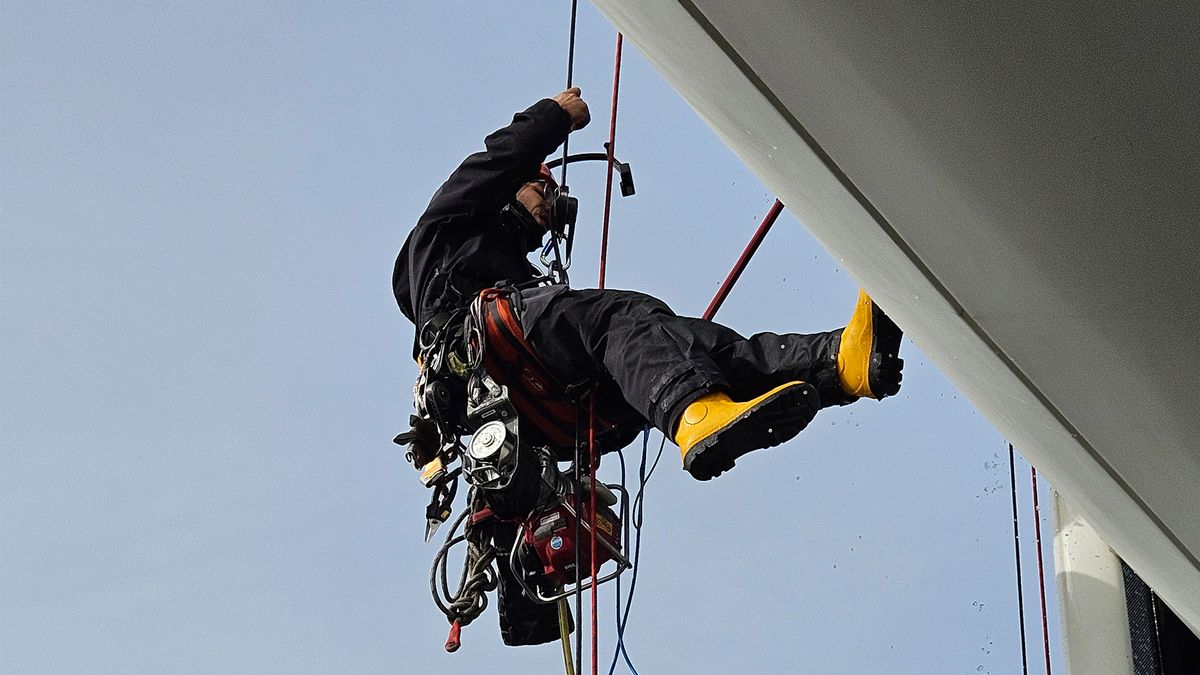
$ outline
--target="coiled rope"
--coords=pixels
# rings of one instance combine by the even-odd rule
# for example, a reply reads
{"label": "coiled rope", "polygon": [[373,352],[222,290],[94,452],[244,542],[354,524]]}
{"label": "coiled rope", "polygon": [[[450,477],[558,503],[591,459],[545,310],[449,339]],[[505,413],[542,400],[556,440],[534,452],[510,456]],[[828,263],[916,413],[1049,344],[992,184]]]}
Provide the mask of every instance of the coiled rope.
{"label": "coiled rope", "polygon": [[[435,556],[430,573],[430,590],[436,605],[443,613],[452,626],[445,648],[449,652],[455,652],[460,645],[459,634],[461,628],[473,622],[488,606],[487,593],[496,589],[498,578],[492,564],[498,553],[491,544],[483,528],[473,527],[474,523],[468,524],[462,535],[456,533],[467,519],[472,516],[473,509],[467,508],[455,521],[444,543]],[[466,558],[457,588],[451,592],[447,577],[447,566],[448,554],[453,547],[463,542],[467,544]],[[468,506],[474,501],[473,494],[468,499]]]}

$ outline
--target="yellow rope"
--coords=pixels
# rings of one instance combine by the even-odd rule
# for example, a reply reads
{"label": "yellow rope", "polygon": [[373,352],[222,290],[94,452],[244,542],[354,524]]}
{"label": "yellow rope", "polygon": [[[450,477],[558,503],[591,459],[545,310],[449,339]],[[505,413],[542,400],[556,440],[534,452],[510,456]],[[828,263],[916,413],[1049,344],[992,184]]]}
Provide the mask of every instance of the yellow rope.
{"label": "yellow rope", "polygon": [[558,600],[558,612],[561,641],[566,675],[575,675],[571,652],[569,622],[569,610],[567,602],[565,598]]}

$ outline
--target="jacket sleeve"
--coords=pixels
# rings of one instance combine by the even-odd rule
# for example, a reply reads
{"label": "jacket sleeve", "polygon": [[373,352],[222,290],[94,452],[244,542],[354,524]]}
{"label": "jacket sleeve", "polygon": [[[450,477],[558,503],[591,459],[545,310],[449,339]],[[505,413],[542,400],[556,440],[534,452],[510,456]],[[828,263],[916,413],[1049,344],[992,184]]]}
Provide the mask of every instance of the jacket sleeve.
{"label": "jacket sleeve", "polygon": [[490,134],[485,140],[485,151],[473,154],[466,158],[434,195],[428,207],[418,222],[418,226],[432,226],[444,227],[474,220],[478,215],[496,212],[513,196],[521,184],[536,175],[540,165],[549,154],[565,140],[570,130],[570,115],[551,99],[544,99],[515,116],[511,124]]}

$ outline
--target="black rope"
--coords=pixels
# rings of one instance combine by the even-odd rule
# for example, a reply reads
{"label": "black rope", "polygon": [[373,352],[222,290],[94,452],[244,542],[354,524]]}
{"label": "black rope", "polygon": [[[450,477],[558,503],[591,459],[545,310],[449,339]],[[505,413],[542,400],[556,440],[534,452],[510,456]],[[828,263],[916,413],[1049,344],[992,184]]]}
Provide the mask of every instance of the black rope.
{"label": "black rope", "polygon": [[[568,56],[566,86],[567,90],[573,87],[573,72],[575,52],[576,34],[577,12],[578,0],[572,0],[570,20]],[[561,186],[567,186],[567,163],[569,138],[569,134],[568,137],[563,143],[563,159],[561,169],[561,173],[559,182]]]}
{"label": "black rope", "polygon": [[[576,664],[583,664],[582,639],[582,586],[579,582],[581,562],[581,525],[582,509],[580,433],[580,415],[577,408],[575,431],[575,445],[573,475],[575,493],[577,497],[575,508],[576,514],[574,529],[575,550],[574,555],[576,581],[575,598],[576,628]],[[573,74],[575,53],[578,0],[572,0],[570,20],[566,88],[570,89],[573,85]],[[567,187],[567,164],[569,137],[563,142],[563,158],[559,182],[562,187]],[[556,237],[552,233],[551,240],[556,260],[560,260]],[[563,270],[563,278],[565,283],[565,270]]]}
{"label": "black rope", "polygon": [[1022,573],[1020,554],[1019,524],[1017,506],[1017,491],[1015,479],[1014,447],[1010,442],[1008,445],[1012,502],[1016,567],[1017,596],[1022,656],[1023,675],[1028,675],[1028,660],[1026,635],[1024,621]]}

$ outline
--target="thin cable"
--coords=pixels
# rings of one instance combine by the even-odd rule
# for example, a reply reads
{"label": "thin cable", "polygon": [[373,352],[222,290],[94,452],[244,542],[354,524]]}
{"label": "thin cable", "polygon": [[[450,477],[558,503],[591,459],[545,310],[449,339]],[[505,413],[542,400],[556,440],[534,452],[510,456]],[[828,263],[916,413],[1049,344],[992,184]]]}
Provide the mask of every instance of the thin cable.
{"label": "thin cable", "polygon": [[1048,640],[1047,607],[1045,588],[1042,547],[1041,543],[1040,522],[1038,499],[1038,487],[1036,469],[1031,465],[1031,473],[1033,489],[1033,503],[1035,523],[1035,538],[1037,550],[1038,574],[1041,603],[1041,613],[1046,675],[1051,675],[1050,648]]}
{"label": "thin cable", "polygon": [[613,180],[612,175],[612,167],[614,162],[617,115],[623,36],[618,31],[615,50],[615,59],[610,119],[609,138],[606,148],[607,154],[607,164],[604,206],[598,288],[605,288],[607,254]]}
{"label": "thin cable", "polygon": [[[568,90],[572,88],[576,38],[577,13],[578,1],[572,0],[570,20],[566,86]],[[582,486],[581,463],[579,436],[579,421],[577,415],[576,427],[574,475],[577,495]],[[574,527],[575,557],[575,573],[578,580],[580,563],[580,544],[581,522],[577,514]],[[559,182],[562,187],[567,187],[567,159],[569,151],[569,134],[563,143],[563,158]],[[579,624],[582,624],[582,589],[577,581],[575,594],[576,616]],[[576,639],[576,663],[582,663],[582,639]],[[580,504],[577,500],[577,511]],[[583,631],[580,626],[580,636]],[[555,244],[557,254],[557,243]]]}
{"label": "thin cable", "polygon": [[[621,653],[623,645],[622,640],[621,622],[622,606],[621,593],[622,587],[621,574],[615,580],[615,591],[616,609],[615,613],[617,634],[617,638],[609,668],[608,675],[613,675],[617,658]],[[622,448],[616,452],[619,463],[620,481],[623,488],[626,484],[627,468]],[[620,516],[624,527],[631,527],[628,499],[623,495],[621,502],[621,512]],[[632,551],[628,552],[632,556]]]}
{"label": "thin cable", "polygon": [[[575,50],[576,34],[577,12],[578,0],[572,0],[571,9],[569,35],[568,58],[567,68],[566,89],[571,89],[573,85],[573,73]],[[568,137],[563,143],[563,158],[559,183],[562,186],[567,187],[567,158],[568,154],[569,134]]]}
{"label": "thin cable", "polygon": [[[645,488],[653,469],[648,474],[646,466],[648,458],[649,426],[643,429],[643,445],[639,468],[639,488],[632,505],[632,523],[635,533],[632,558],[632,570],[629,594],[622,609],[620,601],[621,581],[619,576],[617,582],[617,642],[609,669],[608,675],[613,675],[618,655],[623,656],[626,665],[633,675],[638,675],[624,643],[624,632],[630,615],[638,574],[640,558],[642,522]],[[619,454],[623,485],[625,478],[625,466],[623,454]],[[660,446],[658,458],[661,455],[666,436]]]}
{"label": "thin cable", "polygon": [[703,318],[711,319],[719,309],[725,300],[733,286],[740,277],[743,271],[783,209],[783,204],[777,198],[740,257],[703,314]]}
{"label": "thin cable", "polygon": [[1018,512],[1017,505],[1017,492],[1015,474],[1015,458],[1013,445],[1009,442],[1008,446],[1011,490],[1015,556],[1016,562],[1016,577],[1019,621],[1022,659],[1022,675],[1028,675],[1028,664],[1027,643],[1024,619],[1022,573],[1020,554],[1020,546]]}
{"label": "thin cable", "polygon": [[661,459],[664,448],[665,448],[666,436],[664,435],[662,440],[660,443],[660,447],[655,459],[650,468],[645,480],[648,482],[654,471],[658,465],[660,459]]}

